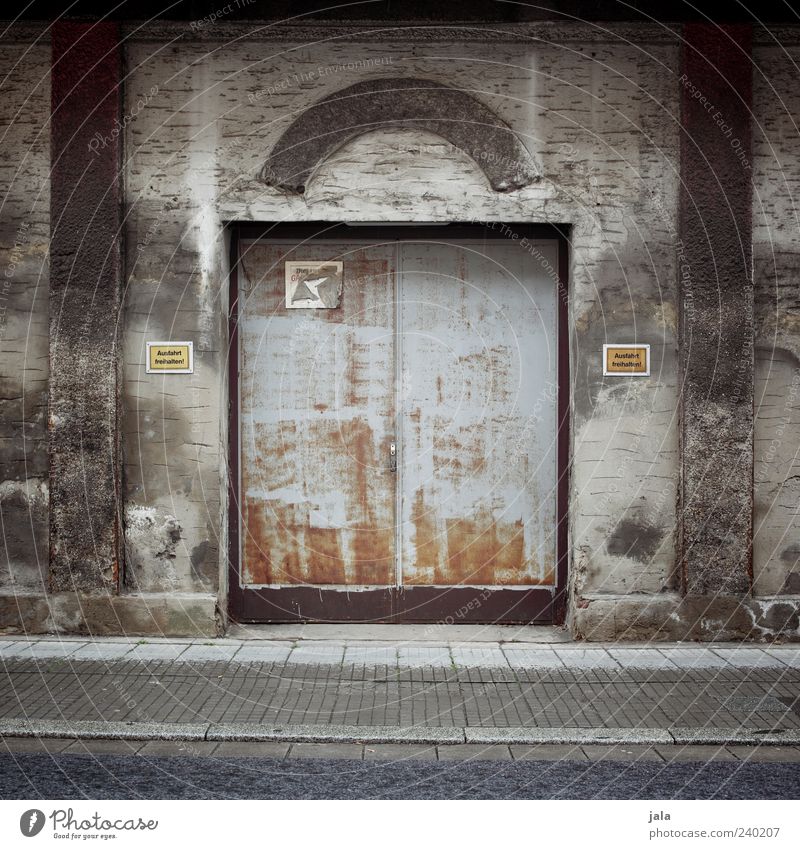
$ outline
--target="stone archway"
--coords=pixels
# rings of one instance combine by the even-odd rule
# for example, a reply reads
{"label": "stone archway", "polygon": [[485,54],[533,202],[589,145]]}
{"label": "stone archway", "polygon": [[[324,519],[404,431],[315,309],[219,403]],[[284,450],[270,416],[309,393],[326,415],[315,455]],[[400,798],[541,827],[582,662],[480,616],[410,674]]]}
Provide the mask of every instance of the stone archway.
{"label": "stone archway", "polygon": [[322,99],[299,115],[278,139],[261,171],[261,179],[271,186],[302,195],[317,166],[345,143],[366,133],[389,128],[417,129],[434,133],[471,157],[486,176],[494,192],[509,192],[525,187],[540,177],[529,153],[509,126],[490,109],[471,95],[457,89],[426,79],[383,78],[354,84]]}

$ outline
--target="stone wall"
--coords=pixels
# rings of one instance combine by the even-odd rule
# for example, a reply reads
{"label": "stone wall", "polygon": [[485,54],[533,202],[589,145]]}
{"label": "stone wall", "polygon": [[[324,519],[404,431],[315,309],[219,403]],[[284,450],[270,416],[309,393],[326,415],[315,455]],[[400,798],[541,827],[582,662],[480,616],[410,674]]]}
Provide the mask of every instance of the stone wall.
{"label": "stone wall", "polygon": [[798,143],[797,116],[800,112],[800,50],[797,33],[786,33],[785,46],[758,44],[754,51],[754,110],[753,193],[755,312],[756,414],[754,448],[754,593],[764,599],[765,626],[774,626],[777,620],[789,619],[797,630],[797,603],[800,598],[800,459],[800,288],[800,220],[797,207],[800,190],[800,147]]}
{"label": "stone wall", "polygon": [[48,576],[48,469],[47,444],[48,322],[48,272],[50,135],[48,124],[50,112],[50,43],[32,43],[0,43],[0,78],[2,82],[0,184],[3,188],[0,203],[0,479],[0,514],[3,542],[0,552],[0,628],[9,614],[29,606],[46,591]]}

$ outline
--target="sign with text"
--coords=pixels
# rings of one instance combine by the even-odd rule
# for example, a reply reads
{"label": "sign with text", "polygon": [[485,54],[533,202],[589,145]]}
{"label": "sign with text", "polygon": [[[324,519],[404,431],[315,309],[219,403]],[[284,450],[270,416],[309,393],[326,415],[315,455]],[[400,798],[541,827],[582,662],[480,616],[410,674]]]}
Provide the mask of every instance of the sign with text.
{"label": "sign with text", "polygon": [[285,285],[286,307],[290,309],[330,309],[338,307],[341,299],[343,280],[343,262],[339,261],[322,262],[308,261],[286,261],[285,266]]}
{"label": "sign with text", "polygon": [[173,342],[168,341],[164,342],[147,342],[147,373],[186,374],[193,374],[193,343],[188,341]]}
{"label": "sign with text", "polygon": [[632,376],[650,376],[650,344],[603,344],[603,376],[627,375]]}

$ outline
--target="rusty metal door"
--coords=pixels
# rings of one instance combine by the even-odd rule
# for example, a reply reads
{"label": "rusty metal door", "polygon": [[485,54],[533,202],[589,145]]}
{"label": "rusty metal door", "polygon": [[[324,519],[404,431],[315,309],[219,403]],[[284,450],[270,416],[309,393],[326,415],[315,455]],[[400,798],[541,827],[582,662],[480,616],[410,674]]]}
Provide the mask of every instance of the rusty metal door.
{"label": "rusty metal door", "polygon": [[[242,241],[239,248],[238,301],[233,334],[238,351],[238,403],[233,421],[239,478],[234,493],[240,520],[233,528],[231,597],[235,615],[245,621],[548,621],[556,592],[558,314],[557,277],[559,246],[556,240],[429,239],[402,230],[392,239],[382,238],[328,238],[309,241]],[[288,294],[291,263],[342,267],[342,289],[314,302],[322,275],[307,275],[296,296]]]}
{"label": "rusty metal door", "polygon": [[558,268],[557,247],[553,242],[476,241],[458,244],[414,243],[402,245],[399,281],[401,368],[403,390],[398,411],[400,430],[402,581],[404,585],[505,587],[553,586],[555,578],[556,476],[557,288],[542,268]]}
{"label": "rusty metal door", "polygon": [[[257,243],[243,246],[239,329],[241,349],[240,405],[243,583],[250,586],[315,585],[362,586],[395,584],[395,481],[386,461],[394,432],[394,358],[395,248],[326,243],[303,246]],[[289,309],[286,302],[285,263],[295,261],[343,262],[347,281],[336,308]]]}

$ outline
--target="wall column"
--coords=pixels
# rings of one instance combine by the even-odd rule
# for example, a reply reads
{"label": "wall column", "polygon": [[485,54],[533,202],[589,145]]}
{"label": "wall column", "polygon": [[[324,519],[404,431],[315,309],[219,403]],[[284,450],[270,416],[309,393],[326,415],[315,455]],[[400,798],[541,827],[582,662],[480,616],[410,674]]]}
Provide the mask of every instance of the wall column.
{"label": "wall column", "polygon": [[688,595],[716,596],[748,593],[752,580],[753,463],[753,328],[751,131],[752,66],[750,25],[687,24],[684,28],[683,68],[679,83],[681,90],[681,187],[679,212],[681,300],[680,356],[682,380],[681,438],[682,442],[681,547],[684,587]]}
{"label": "wall column", "polygon": [[50,514],[50,583],[52,591],[119,591],[119,495],[120,468],[118,346],[120,299],[120,197],[119,174],[121,145],[120,108],[121,47],[116,23],[57,22],[52,29],[52,52],[50,308],[49,457]]}

